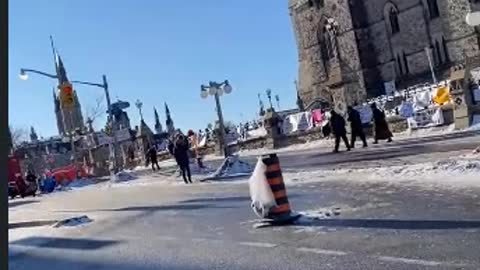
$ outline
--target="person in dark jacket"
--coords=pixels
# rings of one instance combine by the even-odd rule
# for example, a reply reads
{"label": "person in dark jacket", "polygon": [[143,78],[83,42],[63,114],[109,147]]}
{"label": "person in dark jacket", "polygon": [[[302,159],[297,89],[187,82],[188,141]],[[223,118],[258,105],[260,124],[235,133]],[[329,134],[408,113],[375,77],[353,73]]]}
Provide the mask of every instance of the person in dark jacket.
{"label": "person in dark jacket", "polygon": [[157,150],[155,146],[153,144],[149,149],[147,153],[149,159],[152,166],[152,170],[155,171],[155,167],[158,169],[156,170],[160,170],[160,167],[158,163],[157,156]]}
{"label": "person in dark jacket", "polygon": [[343,140],[347,148],[347,151],[351,151],[350,146],[346,135],[345,120],[344,118],[333,110],[331,112],[330,126],[334,135],[335,135],[335,148],[333,152],[338,153],[340,141],[341,138]]}
{"label": "person in dark jacket", "polygon": [[[175,142],[174,151],[174,156],[181,170],[184,181],[186,184],[191,183],[192,183],[191,177],[191,173],[189,163],[189,159],[188,152],[190,147],[187,139],[184,135],[180,134],[179,134]],[[188,180],[187,178],[188,175]]]}
{"label": "person in dark jacket", "polygon": [[372,111],[373,115],[374,126],[375,136],[374,144],[378,144],[378,140],[387,140],[387,142],[391,142],[392,140],[393,135],[389,129],[389,127],[384,112],[378,109],[375,103],[374,102],[371,106]]}
{"label": "person in dark jacket", "polygon": [[363,143],[364,148],[368,146],[365,135],[363,129],[360,113],[356,110],[350,106],[347,107],[348,113],[348,121],[350,122],[351,130],[351,139],[350,144],[351,148],[354,148],[355,146],[356,137],[360,137]]}

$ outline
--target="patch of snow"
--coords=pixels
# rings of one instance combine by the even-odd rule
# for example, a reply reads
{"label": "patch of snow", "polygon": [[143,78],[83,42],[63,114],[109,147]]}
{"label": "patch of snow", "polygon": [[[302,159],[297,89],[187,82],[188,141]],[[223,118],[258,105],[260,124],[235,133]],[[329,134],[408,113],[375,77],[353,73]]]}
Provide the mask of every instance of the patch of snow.
{"label": "patch of snow", "polygon": [[129,181],[137,179],[137,176],[136,176],[132,173],[128,171],[121,171],[114,175],[112,180],[115,182],[122,182]]}
{"label": "patch of snow", "polygon": [[478,156],[472,154],[446,159],[423,163],[419,163],[411,165],[393,166],[359,169],[343,169],[327,170],[329,169],[289,172],[284,172],[285,184],[292,185],[315,182],[337,181],[374,182],[388,182],[392,184],[404,184],[437,185],[446,185],[452,187],[480,187],[480,160]]}
{"label": "patch of snow", "polygon": [[87,216],[85,215],[83,216],[75,217],[59,221],[53,225],[54,228],[65,227],[73,227],[78,226],[83,224],[92,223],[90,222],[94,221]]}
{"label": "patch of snow", "polygon": [[253,170],[252,166],[246,162],[240,160],[238,156],[231,156],[227,158],[226,158],[220,167],[212,174],[207,178],[211,179],[213,178],[228,177],[232,177],[245,176],[250,174]]}

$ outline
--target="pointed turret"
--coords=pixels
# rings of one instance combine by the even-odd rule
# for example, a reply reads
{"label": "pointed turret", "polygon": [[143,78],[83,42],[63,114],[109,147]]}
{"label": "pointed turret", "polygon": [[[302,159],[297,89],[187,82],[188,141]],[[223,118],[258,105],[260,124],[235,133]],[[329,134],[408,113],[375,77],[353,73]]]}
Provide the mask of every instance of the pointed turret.
{"label": "pointed turret", "polygon": [[167,131],[171,136],[174,133],[175,129],[173,121],[171,117],[169,108],[167,104],[168,103],[165,103],[166,121],[166,125]]}
{"label": "pointed turret", "polygon": [[38,141],[38,137],[32,125],[30,131],[30,136],[31,142],[36,142]]}
{"label": "pointed turret", "polygon": [[159,134],[163,132],[163,130],[162,126],[160,122],[158,113],[155,107],[154,108],[155,124],[155,130],[157,134]]}

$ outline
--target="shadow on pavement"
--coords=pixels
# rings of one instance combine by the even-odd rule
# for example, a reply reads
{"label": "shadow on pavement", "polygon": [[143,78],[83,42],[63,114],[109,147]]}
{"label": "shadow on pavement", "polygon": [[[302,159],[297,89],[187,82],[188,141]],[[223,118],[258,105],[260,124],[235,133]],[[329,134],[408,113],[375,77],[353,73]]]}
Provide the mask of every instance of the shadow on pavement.
{"label": "shadow on pavement", "polygon": [[218,206],[210,204],[176,204],[174,205],[168,205],[146,206],[137,206],[127,207],[112,209],[106,209],[84,210],[62,211],[57,211],[60,212],[112,212],[135,211],[145,211],[149,212],[160,211],[183,210],[194,210],[212,208],[233,208],[235,207]]}
{"label": "shadow on pavement", "polygon": [[9,223],[8,225],[8,229],[26,228],[31,227],[36,227],[43,226],[52,225],[58,221],[56,220],[41,220],[39,221],[29,221],[25,222]]}
{"label": "shadow on pavement", "polygon": [[467,221],[445,220],[401,220],[379,219],[330,219],[326,220],[320,220],[298,223],[295,225],[317,227],[340,227],[363,228],[387,229],[404,230],[434,230],[457,229],[463,229],[480,228],[480,221]]}
{"label": "shadow on pavement", "polygon": [[128,270],[155,270],[160,269],[183,270],[210,269],[196,265],[189,265],[181,260],[174,264],[162,262],[161,260],[155,263],[148,263],[136,264],[129,262],[102,260],[91,260],[67,258],[62,256],[58,256],[36,255],[24,253],[20,253],[17,255],[9,255],[9,270],[26,269],[61,269],[90,270],[97,269]]}
{"label": "shadow on pavement", "polygon": [[14,201],[9,201],[8,206],[10,208],[12,208],[18,206],[29,204],[38,203],[38,201],[36,200],[18,200]]}
{"label": "shadow on pavement", "polygon": [[10,242],[9,245],[31,246],[38,247],[50,248],[67,249],[90,250],[95,250],[103,248],[109,246],[121,243],[121,241],[107,240],[82,239],[66,238],[42,237],[30,237],[22,239],[16,241]]}
{"label": "shadow on pavement", "polygon": [[231,202],[244,201],[250,201],[250,197],[248,196],[233,196],[231,197],[211,198],[201,198],[185,200],[180,202],[181,203],[192,203],[211,202],[226,202],[233,201]]}

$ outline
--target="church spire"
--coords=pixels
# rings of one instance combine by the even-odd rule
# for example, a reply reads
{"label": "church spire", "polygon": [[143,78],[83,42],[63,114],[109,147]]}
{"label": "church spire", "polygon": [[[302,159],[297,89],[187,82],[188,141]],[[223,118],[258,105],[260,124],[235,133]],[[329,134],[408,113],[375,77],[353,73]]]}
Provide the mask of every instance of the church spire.
{"label": "church spire", "polygon": [[171,136],[174,133],[175,129],[173,121],[171,117],[169,108],[166,102],[165,103],[166,121],[166,125],[167,131]]}
{"label": "church spire", "polygon": [[159,134],[163,132],[163,130],[162,126],[160,122],[158,113],[155,107],[154,108],[155,124],[155,130],[157,134]]}

